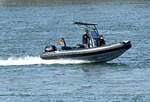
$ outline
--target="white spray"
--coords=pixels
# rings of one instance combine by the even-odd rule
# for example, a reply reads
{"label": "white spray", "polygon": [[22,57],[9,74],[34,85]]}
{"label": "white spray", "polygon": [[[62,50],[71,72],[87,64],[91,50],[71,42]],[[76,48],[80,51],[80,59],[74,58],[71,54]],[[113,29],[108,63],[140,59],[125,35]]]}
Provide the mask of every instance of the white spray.
{"label": "white spray", "polygon": [[89,62],[82,60],[78,60],[68,59],[64,59],[50,60],[44,60],[39,57],[25,56],[27,57],[21,57],[17,58],[15,57],[11,57],[6,60],[0,59],[0,66],[4,66],[19,65],[34,65],[38,64],[36,65],[41,64],[49,64],[47,65],[54,64],[78,64],[85,63],[89,63]]}

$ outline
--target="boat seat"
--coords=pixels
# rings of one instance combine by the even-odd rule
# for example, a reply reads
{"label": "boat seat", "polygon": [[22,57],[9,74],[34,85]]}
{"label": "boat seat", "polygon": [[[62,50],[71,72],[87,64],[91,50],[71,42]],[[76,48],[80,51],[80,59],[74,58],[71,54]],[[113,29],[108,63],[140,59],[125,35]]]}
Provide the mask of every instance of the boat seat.
{"label": "boat seat", "polygon": [[78,44],[74,47],[78,49],[80,48],[84,48],[86,47],[82,44]]}
{"label": "boat seat", "polygon": [[72,50],[72,47],[65,46],[67,47],[64,46],[60,49],[65,50]]}
{"label": "boat seat", "polygon": [[64,47],[66,46],[61,47],[62,50],[71,50],[78,49],[82,49],[86,47],[82,44],[78,44],[74,47],[70,47],[68,46]]}

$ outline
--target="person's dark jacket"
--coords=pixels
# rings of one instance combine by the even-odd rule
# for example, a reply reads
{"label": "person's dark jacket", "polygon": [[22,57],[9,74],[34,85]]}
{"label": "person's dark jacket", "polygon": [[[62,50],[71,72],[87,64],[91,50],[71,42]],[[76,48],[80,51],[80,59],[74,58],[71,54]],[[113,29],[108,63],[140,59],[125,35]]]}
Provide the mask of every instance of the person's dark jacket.
{"label": "person's dark jacket", "polygon": [[84,34],[82,37],[82,43],[84,44],[88,44],[90,39],[91,38],[87,35],[89,34]]}
{"label": "person's dark jacket", "polygon": [[105,40],[103,39],[98,39],[97,42],[97,46],[101,46],[105,45]]}

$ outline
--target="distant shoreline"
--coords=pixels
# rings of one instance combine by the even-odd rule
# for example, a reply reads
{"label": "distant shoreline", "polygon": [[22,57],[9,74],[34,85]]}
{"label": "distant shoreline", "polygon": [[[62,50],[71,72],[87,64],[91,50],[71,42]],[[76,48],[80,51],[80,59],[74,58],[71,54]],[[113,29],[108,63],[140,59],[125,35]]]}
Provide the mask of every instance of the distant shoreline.
{"label": "distant shoreline", "polygon": [[[86,4],[98,2],[100,0],[0,0],[0,5],[54,5],[69,4]],[[103,0],[105,1],[107,0]]]}
{"label": "distant shoreline", "polygon": [[42,6],[47,5],[65,5],[69,4],[67,5],[83,4],[90,4],[105,3],[130,3],[128,4],[132,3],[130,4],[134,3],[138,3],[147,2],[147,4],[150,4],[150,1],[148,0],[0,0],[0,5],[9,6],[19,6],[30,5],[28,6],[32,5],[36,5],[38,6],[42,5],[40,6],[44,5]]}

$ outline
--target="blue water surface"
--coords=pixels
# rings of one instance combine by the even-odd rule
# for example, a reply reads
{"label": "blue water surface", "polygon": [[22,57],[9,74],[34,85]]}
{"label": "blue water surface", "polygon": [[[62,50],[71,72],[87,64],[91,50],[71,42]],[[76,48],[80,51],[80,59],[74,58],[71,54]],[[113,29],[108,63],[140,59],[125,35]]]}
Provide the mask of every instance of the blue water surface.
{"label": "blue water surface", "polygon": [[[150,1],[136,1],[120,2],[119,0],[114,2],[102,2],[89,4],[59,5],[35,6],[0,6],[0,102],[150,102],[150,55],[149,57],[150,49],[150,12]],[[100,34],[103,34],[107,44],[118,42],[125,40],[130,40],[133,46],[124,54],[115,60],[105,63],[86,63],[85,61],[73,60],[57,60],[45,61],[39,58],[46,44],[54,44],[60,46],[56,42],[63,36],[69,46],[73,46],[81,42],[81,36],[85,31],[72,23],[76,21],[79,21],[91,23],[97,23]]]}

